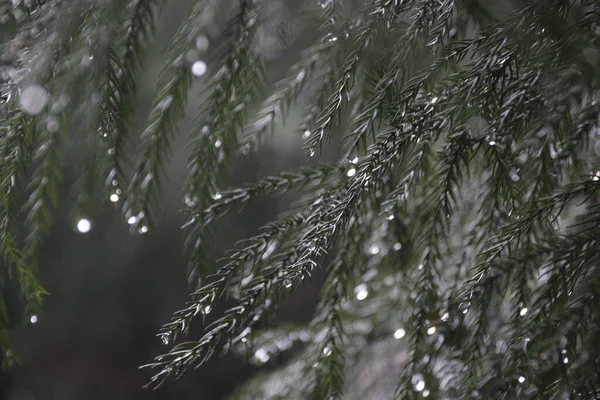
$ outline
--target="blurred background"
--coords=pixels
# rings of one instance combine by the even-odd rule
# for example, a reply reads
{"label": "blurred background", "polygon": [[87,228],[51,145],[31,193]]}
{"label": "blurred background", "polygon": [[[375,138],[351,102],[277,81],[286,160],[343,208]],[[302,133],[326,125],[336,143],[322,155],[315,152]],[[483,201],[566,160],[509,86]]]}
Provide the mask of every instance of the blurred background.
{"label": "blurred background", "polygon": [[[63,193],[52,233],[45,245],[39,268],[43,283],[50,294],[45,301],[42,314],[27,316],[25,325],[17,323],[19,316],[17,302],[14,307],[15,325],[12,331],[21,365],[0,373],[0,398],[12,400],[127,399],[221,399],[254,374],[257,369],[241,357],[230,355],[216,359],[155,391],[141,388],[152,376],[152,371],[137,368],[165,350],[155,335],[162,324],[168,322],[173,312],[182,307],[188,297],[182,239],[181,189],[186,171],[185,137],[192,125],[194,115],[204,96],[205,75],[195,79],[186,115],[180,127],[180,137],[173,149],[172,163],[165,181],[163,210],[154,229],[144,235],[131,236],[117,207],[106,201],[97,214],[90,216],[91,230],[86,233],[77,232],[78,215],[74,215],[72,207],[75,196],[69,187],[77,177],[79,154],[72,154],[66,174]],[[284,77],[289,66],[298,59],[301,49],[318,37],[318,4],[305,8],[293,1],[266,1],[266,11],[273,23],[264,25],[260,37],[261,50],[268,58],[269,81],[273,83]],[[306,107],[301,102],[291,111],[284,124],[277,127],[268,146],[263,146],[259,153],[239,158],[232,171],[229,185],[252,181],[271,172],[292,168],[306,162],[301,136],[297,130]],[[169,41],[183,17],[188,0],[169,1],[160,15],[155,36],[147,52],[144,77],[140,77],[139,98],[134,132],[139,135],[147,115],[158,75]],[[237,240],[251,236],[259,226],[273,219],[290,204],[294,196],[287,195],[255,200],[242,212],[230,215],[219,223],[214,248],[215,257],[221,257]],[[280,311],[280,320],[287,323],[307,323],[318,300],[322,273],[295,294]],[[218,10],[207,16],[215,21],[206,34],[208,49],[198,53],[211,73],[211,53],[220,46],[219,36],[231,10]],[[302,31],[291,29],[288,23],[291,17],[302,24]],[[334,143],[324,153],[324,159],[337,156]],[[192,329],[191,339],[201,335],[201,320]]]}

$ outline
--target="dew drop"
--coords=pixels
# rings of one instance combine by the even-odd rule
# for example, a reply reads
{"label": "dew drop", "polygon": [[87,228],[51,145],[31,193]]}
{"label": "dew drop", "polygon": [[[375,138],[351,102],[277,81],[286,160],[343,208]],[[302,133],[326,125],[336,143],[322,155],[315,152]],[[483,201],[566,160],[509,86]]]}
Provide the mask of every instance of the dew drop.
{"label": "dew drop", "polygon": [[512,181],[517,182],[520,180],[520,177],[518,173],[519,171],[519,170],[514,168],[509,172],[509,176]]}
{"label": "dew drop", "polygon": [[323,355],[327,357],[330,355],[331,355],[332,351],[330,347],[327,347],[323,348]]}
{"label": "dew drop", "polygon": [[139,231],[142,235],[143,234],[147,233],[149,229],[148,226],[144,225],[140,227]]}
{"label": "dew drop", "polygon": [[170,341],[169,336],[168,334],[162,334],[161,336],[161,340],[163,345],[168,345]]}
{"label": "dew drop", "polygon": [[414,374],[411,379],[413,386],[415,391],[420,392],[424,390],[425,388],[425,382],[423,376],[420,374]]}
{"label": "dew drop", "polygon": [[526,379],[525,378],[524,376],[519,376],[517,380],[518,380],[519,383],[524,383]]}
{"label": "dew drop", "polygon": [[35,324],[38,322],[38,316],[34,314],[32,315],[31,315],[30,319],[30,323]]}
{"label": "dew drop", "polygon": [[290,280],[285,280],[284,282],[284,286],[289,289],[290,288],[292,287],[292,284]]}
{"label": "dew drop", "polygon": [[218,193],[216,193],[212,196],[214,200],[218,200],[222,198],[222,195],[221,194],[217,192]]}
{"label": "dew drop", "polygon": [[46,123],[46,128],[49,132],[54,133],[58,132],[59,128],[59,123],[56,117],[52,116],[51,116],[47,118]]}
{"label": "dew drop", "polygon": [[394,333],[394,338],[398,340],[403,338],[406,334],[406,331],[402,328],[398,328]]}
{"label": "dew drop", "polygon": [[192,64],[191,70],[193,75],[199,77],[200,77],[206,74],[207,70],[207,66],[205,62],[198,60]]}
{"label": "dew drop", "polygon": [[195,43],[197,51],[205,51],[208,49],[210,42],[209,44],[209,39],[205,36],[198,36],[196,39],[196,43]]}
{"label": "dew drop", "polygon": [[85,67],[89,67],[92,64],[94,57],[93,55],[83,55],[81,59],[81,66],[85,68]]}
{"label": "dew drop", "polygon": [[461,310],[462,314],[467,314],[468,311],[471,305],[471,303],[467,301],[468,302],[461,302],[459,305],[459,309]]}
{"label": "dew drop", "polygon": [[268,353],[265,349],[261,348],[259,348],[255,353],[254,355],[255,359],[262,363],[266,363],[269,359],[270,358]]}
{"label": "dew drop", "polygon": [[303,134],[303,138],[306,139],[309,137],[310,137],[311,133],[311,131],[309,130],[305,130]]}
{"label": "dew drop", "polygon": [[19,102],[24,112],[30,115],[37,115],[43,110],[47,103],[49,95],[46,90],[42,87],[38,85],[34,84],[27,87],[22,90],[19,98]]}
{"label": "dew drop", "polygon": [[427,334],[429,335],[433,335],[436,331],[437,330],[435,326],[433,326],[427,329]]}
{"label": "dew drop", "polygon": [[115,193],[114,193],[110,195],[109,200],[114,203],[115,203],[119,201],[119,195]]}
{"label": "dew drop", "polygon": [[521,166],[525,165],[526,164],[528,160],[528,156],[527,153],[521,153],[517,158],[517,164]]}
{"label": "dew drop", "polygon": [[441,316],[441,320],[443,321],[447,321],[449,318],[449,314],[450,313],[446,312]]}
{"label": "dew drop", "polygon": [[563,361],[563,364],[568,364],[569,360],[568,357],[564,357],[562,361]]}
{"label": "dew drop", "polygon": [[80,218],[82,219],[79,219],[76,226],[77,230],[81,233],[87,233],[91,230],[92,226],[91,222],[89,219],[85,218]]}
{"label": "dew drop", "polygon": [[523,307],[519,312],[520,317],[521,316],[525,316],[528,312],[528,308],[527,307]]}
{"label": "dew drop", "polygon": [[354,176],[356,173],[356,169],[354,168],[352,168],[347,171],[347,176],[350,177]]}
{"label": "dew drop", "polygon": [[372,245],[369,249],[369,253],[373,255],[375,255],[379,253],[380,252],[380,248],[376,245]]}
{"label": "dew drop", "polygon": [[368,290],[366,284],[361,284],[356,287],[355,288],[354,290],[357,300],[361,301],[367,298],[368,294]]}

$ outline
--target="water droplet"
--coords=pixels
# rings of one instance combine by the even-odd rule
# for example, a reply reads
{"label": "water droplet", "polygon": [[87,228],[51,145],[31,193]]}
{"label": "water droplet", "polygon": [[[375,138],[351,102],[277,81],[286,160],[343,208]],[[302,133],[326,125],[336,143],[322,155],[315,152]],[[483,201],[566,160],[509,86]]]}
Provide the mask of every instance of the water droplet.
{"label": "water droplet", "polygon": [[434,326],[427,328],[427,334],[429,335],[433,335],[436,331],[437,330],[435,326]]}
{"label": "water droplet", "polygon": [[379,253],[380,252],[380,248],[376,245],[372,245],[369,249],[369,253],[373,255],[375,255]]}
{"label": "water droplet", "polygon": [[430,102],[431,104],[435,104],[438,100],[438,97],[433,97]]}
{"label": "water droplet", "polygon": [[34,314],[35,315],[31,315],[30,319],[30,323],[35,324],[38,322],[38,316]]}
{"label": "water droplet", "polygon": [[406,332],[403,328],[398,328],[394,333],[394,338],[398,340],[398,339],[402,339],[405,336]]}
{"label": "water droplet", "polygon": [[592,180],[594,181],[598,181],[600,178],[600,171],[598,171],[593,175]]}
{"label": "water droplet", "polygon": [[204,315],[205,315],[209,314],[212,310],[212,308],[209,304],[208,306],[204,307],[203,311],[202,311]]}
{"label": "water droplet", "polygon": [[423,390],[423,394],[422,392],[423,397],[428,397],[430,393],[431,392],[427,389]]}
{"label": "water droplet", "polygon": [[132,225],[138,222],[138,220],[139,220],[137,216],[132,216],[128,218],[127,223],[130,225]]}
{"label": "water droplet", "polygon": [[309,137],[310,137],[311,133],[311,131],[309,130],[305,130],[303,134],[303,138],[306,139]]}
{"label": "water droplet", "polygon": [[411,380],[415,391],[420,392],[424,390],[425,388],[425,382],[422,374],[418,373],[412,376]]}
{"label": "water droplet", "polygon": [[309,155],[309,157],[313,157],[315,153],[315,151],[311,149]]}
{"label": "water droplet", "polygon": [[490,140],[489,143],[490,146],[495,146],[496,144],[497,143],[493,140]]}
{"label": "water droplet", "polygon": [[139,231],[142,235],[143,234],[147,233],[149,229],[148,226],[144,225],[140,227]]}
{"label": "water droplet", "polygon": [[521,316],[525,316],[528,312],[528,308],[527,307],[523,307],[519,312],[520,317]]}
{"label": "water droplet", "polygon": [[398,251],[402,248],[402,244],[399,242],[398,242],[393,245],[393,249],[394,251]]}
{"label": "water droplet", "polygon": [[192,64],[191,70],[193,75],[199,77],[204,76],[207,71],[207,67],[206,63],[200,60],[198,60]]}
{"label": "water droplet", "polygon": [[424,264],[419,264],[417,268],[418,270],[422,270],[424,266],[422,265]]}
{"label": "water droplet", "polygon": [[352,168],[347,171],[347,176],[350,177],[354,176],[356,173],[356,169],[354,168]]}
{"label": "water droplet", "polygon": [[446,312],[441,316],[441,320],[443,321],[447,321],[449,318],[449,314],[450,313]]}
{"label": "water droplet", "polygon": [[331,355],[332,351],[330,347],[327,347],[323,348],[323,355],[327,357],[330,355]]}
{"label": "water droplet", "polygon": [[170,341],[169,334],[165,333],[166,334],[161,334],[161,340],[163,345],[168,345]]}
{"label": "water droplet", "polygon": [[528,160],[528,156],[527,153],[522,153],[517,157],[517,161],[516,161],[518,165],[522,166],[526,164]]}
{"label": "water droplet", "polygon": [[114,193],[110,195],[109,200],[114,203],[115,203],[119,201],[119,195],[115,193]]}
{"label": "water droplet", "polygon": [[509,172],[509,176],[512,181],[517,182],[520,180],[520,176],[518,174],[519,170],[514,168]]}
{"label": "water droplet", "polygon": [[210,42],[209,44],[209,39],[205,36],[198,36],[196,39],[196,43],[195,43],[197,51],[205,51],[208,49]]}
{"label": "water droplet", "polygon": [[22,90],[19,98],[19,102],[24,112],[30,115],[37,115],[43,110],[47,103],[49,95],[46,90],[42,87],[38,85],[34,84],[27,87]]}
{"label": "water droplet", "polygon": [[524,376],[519,376],[517,380],[518,380],[519,383],[524,383],[526,379],[525,378]]}
{"label": "water droplet", "polygon": [[289,289],[290,288],[292,287],[292,283],[291,281],[286,279],[284,282],[284,286]]}
{"label": "water droplet", "polygon": [[218,139],[217,139],[214,144],[215,149],[216,148],[220,148],[222,145],[222,141]]}
{"label": "water droplet", "polygon": [[108,149],[108,154],[110,155],[114,155],[116,152],[117,151],[113,148],[109,148],[111,149]]}
{"label": "water droplet", "polygon": [[81,66],[85,68],[85,67],[89,67],[92,64],[94,57],[93,55],[83,55],[81,59]]}
{"label": "water droplet", "polygon": [[368,295],[368,291],[367,286],[366,284],[361,284],[356,287],[355,288],[354,290],[357,300],[361,301],[362,300],[366,299]]}
{"label": "water droplet", "polygon": [[49,116],[46,120],[46,128],[49,132],[54,133],[58,132],[60,126],[58,121],[56,117],[52,116]]}
{"label": "water droplet", "polygon": [[267,351],[263,348],[259,348],[255,353],[254,355],[255,359],[262,363],[266,363],[269,359],[270,357]]}
{"label": "water droplet", "polygon": [[81,233],[87,233],[91,230],[92,226],[91,221],[85,218],[80,218],[82,219],[79,219],[76,226],[77,230]]}
{"label": "water droplet", "polygon": [[214,200],[218,200],[222,198],[222,195],[218,192],[216,193],[212,196]]}
{"label": "water droplet", "polygon": [[396,217],[392,214],[389,215],[385,218],[388,220],[392,220]]}
{"label": "water droplet", "polygon": [[568,364],[569,360],[568,357],[564,357],[562,361],[563,361],[563,364]]}

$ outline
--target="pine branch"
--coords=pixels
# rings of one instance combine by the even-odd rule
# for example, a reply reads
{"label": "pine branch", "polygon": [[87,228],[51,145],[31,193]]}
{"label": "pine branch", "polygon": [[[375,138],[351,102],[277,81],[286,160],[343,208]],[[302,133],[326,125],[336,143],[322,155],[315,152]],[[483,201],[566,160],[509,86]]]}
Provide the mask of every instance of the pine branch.
{"label": "pine branch", "polygon": [[311,79],[313,73],[320,65],[328,62],[329,58],[328,53],[332,51],[332,43],[320,43],[303,52],[300,61],[292,66],[288,77],[277,83],[274,93],[269,96],[263,103],[252,123],[244,129],[240,143],[242,150],[246,153],[258,143],[262,137],[278,118],[284,118],[290,108],[297,100],[306,85]]}
{"label": "pine branch", "polygon": [[[307,356],[307,369],[306,374],[310,376],[315,375],[314,379],[315,383],[308,398],[337,398],[341,396],[344,383],[346,365],[345,346],[348,340],[343,311],[343,302],[348,300],[351,286],[355,279],[354,278],[366,268],[352,268],[353,265],[362,265],[359,261],[364,254],[362,247],[370,230],[364,227],[366,222],[355,216],[349,224],[349,233],[344,237],[338,253],[327,269],[329,274],[322,292],[322,298],[311,324],[320,334],[315,335],[313,347]],[[366,201],[362,206],[364,210],[369,210],[361,214],[365,217],[370,210],[371,201]]]}
{"label": "pine branch", "polygon": [[[190,5],[185,19],[178,29],[170,43],[167,53],[167,59],[159,75],[157,90],[154,96],[149,116],[142,134],[141,150],[135,171],[128,192],[128,197],[124,205],[125,216],[128,220],[133,217],[134,223],[129,225],[132,230],[137,230],[141,226],[148,226],[157,210],[157,206],[160,193],[160,176],[164,171],[164,165],[169,161],[171,144],[177,132],[178,126],[188,99],[188,94],[192,80],[192,73],[187,54],[201,31],[206,28],[207,21],[203,16],[207,9],[214,7],[214,2],[204,2],[192,1]],[[115,105],[118,110],[123,110],[123,101]],[[126,92],[134,89],[129,85],[124,88]],[[131,72],[133,67],[125,67],[127,71]],[[124,65],[128,61],[126,53]],[[115,174],[119,173],[119,169],[115,169]],[[128,78],[133,82],[133,76]]]}
{"label": "pine branch", "polygon": [[[221,349],[229,348],[242,339],[269,309],[272,303],[271,299],[279,288],[284,286],[288,289],[292,284],[290,279],[286,275],[284,267],[300,256],[295,250],[295,246],[284,243],[279,254],[273,257],[270,264],[263,267],[255,274],[250,274],[246,282],[243,282],[239,299],[239,305],[227,310],[224,315],[207,326],[204,335],[197,341],[191,341],[178,344],[167,353],[155,358],[155,362],[144,367],[161,368],[160,372],[153,376],[149,384],[160,386],[171,376],[180,377],[190,365],[197,367],[203,364]],[[231,268],[236,268],[236,259],[222,272],[222,276],[197,291],[194,295],[201,296],[198,301],[210,304],[215,300],[213,296],[222,294],[227,284]],[[166,337],[170,338],[174,332],[187,330],[187,325],[180,322],[178,327],[176,321],[165,327]],[[192,318],[197,309],[197,305],[202,303],[196,303],[195,307],[190,307],[182,311],[183,321],[187,318]]]}
{"label": "pine branch", "polygon": [[[11,115],[11,119],[3,121],[6,125],[5,131],[1,133],[0,152],[2,156],[0,163],[0,216],[0,253],[11,278],[16,272],[21,292],[27,303],[27,312],[35,312],[40,310],[43,296],[47,294],[38,280],[35,265],[27,260],[19,247],[17,218],[20,212],[21,200],[25,171],[28,161],[30,142],[33,131],[31,121],[21,113],[16,112]],[[8,325],[1,323],[0,329],[6,330]],[[7,112],[11,112],[11,106],[7,105]],[[4,340],[9,344],[9,337]]]}
{"label": "pine branch", "polygon": [[313,188],[324,184],[334,179],[337,179],[342,171],[338,163],[324,163],[313,167],[302,167],[295,171],[283,172],[263,179],[254,184],[249,184],[220,191],[218,195],[210,206],[202,210],[192,212],[194,224],[201,226],[207,226],[215,220],[225,215],[235,206],[242,208],[255,196],[260,195],[282,194],[297,186],[301,189],[306,186]]}
{"label": "pine branch", "polygon": [[[339,73],[341,76],[334,85],[334,89],[327,101],[327,104],[319,116],[316,125],[305,142],[304,147],[308,156],[313,156],[317,147],[320,147],[322,141],[326,133],[332,126],[334,120],[338,115],[344,96],[348,96],[348,94],[354,85],[357,78],[356,74],[364,51],[371,39],[371,36],[378,25],[384,21],[392,19],[409,7],[406,5],[398,5],[395,1],[385,0],[374,0],[363,14],[360,20],[364,20],[353,33],[353,37],[352,42],[354,50],[348,56],[344,62]],[[329,41],[334,41],[338,38],[330,38]]]}
{"label": "pine branch", "polygon": [[[213,77],[210,85],[212,90],[204,108],[200,110],[197,126],[192,133],[192,148],[188,165],[188,175],[184,189],[186,198],[192,199],[192,204],[196,204],[201,208],[208,207],[212,200],[218,198],[217,188],[226,169],[228,160],[236,151],[238,135],[247,122],[246,109],[259,98],[264,84],[264,72],[262,62],[256,56],[251,48],[256,26],[259,9],[245,0],[241,0],[237,16],[231,22],[231,38],[223,65]],[[185,225],[191,227],[186,234],[186,248],[190,255],[188,266],[188,281],[192,287],[197,286],[202,276],[210,272],[208,268],[206,242],[210,239],[207,230],[190,222]]]}
{"label": "pine branch", "polygon": [[261,234],[237,244],[237,249],[232,251],[223,261],[227,262],[224,266],[219,268],[216,273],[207,277],[207,283],[192,293],[192,300],[188,303],[186,308],[176,313],[171,322],[165,325],[159,334],[165,344],[171,343],[176,337],[178,333],[186,334],[192,319],[200,312],[208,312],[214,308],[216,301],[224,295],[234,280],[241,281],[244,275],[251,277],[257,265],[262,260],[269,257],[280,244],[282,240],[305,222],[305,218],[300,214],[295,214],[282,220],[264,226]]}

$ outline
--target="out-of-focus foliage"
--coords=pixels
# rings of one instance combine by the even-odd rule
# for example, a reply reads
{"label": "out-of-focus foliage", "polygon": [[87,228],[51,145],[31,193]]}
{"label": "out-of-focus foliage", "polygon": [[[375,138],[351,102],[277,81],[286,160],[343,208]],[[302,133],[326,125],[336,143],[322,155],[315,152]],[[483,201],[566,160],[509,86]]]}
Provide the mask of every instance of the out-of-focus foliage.
{"label": "out-of-focus foliage", "polygon": [[[135,157],[126,145],[137,138],[130,127],[144,53],[152,41],[154,18],[170,1],[146,0],[122,0],[15,1],[0,8],[2,34],[0,136],[0,249],[3,259],[2,278],[17,277],[29,313],[39,311],[45,292],[37,277],[39,249],[50,229],[62,179],[65,147],[72,146],[83,154],[75,204],[76,228],[85,234],[99,202],[115,203],[132,233],[145,234],[152,228],[161,206],[161,184],[194,77],[207,76],[206,94],[187,139],[190,146],[187,174],[181,197],[187,219],[184,228],[191,298],[158,333],[167,350],[148,365],[155,373],[148,385],[155,387],[231,349],[262,366],[285,356],[288,364],[241,387],[233,398],[498,398],[591,399],[600,396],[599,211],[599,172],[600,4],[591,0],[396,0],[269,2],[259,0],[193,1],[170,44]],[[250,155],[270,140],[269,133],[303,94],[311,98],[299,128],[308,165],[223,190],[235,157]],[[280,218],[265,225],[259,234],[237,244],[216,267],[209,263],[214,221],[258,196],[279,194],[298,188],[301,195]],[[266,329],[262,322],[274,314],[285,298],[310,279],[319,267],[328,273],[320,303],[309,326]],[[282,80],[270,86],[265,72],[283,51],[292,36],[298,60]],[[9,364],[14,362],[4,303],[0,300],[0,341]],[[328,141],[342,144],[335,162],[319,160]],[[191,321],[210,315],[211,321],[194,339]],[[305,17],[319,19],[320,33],[303,31]],[[235,301],[222,315],[211,315],[223,297]],[[70,124],[83,126],[84,135],[72,135]]]}

